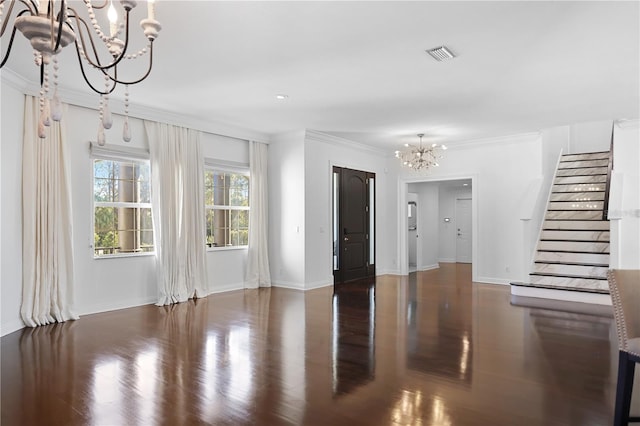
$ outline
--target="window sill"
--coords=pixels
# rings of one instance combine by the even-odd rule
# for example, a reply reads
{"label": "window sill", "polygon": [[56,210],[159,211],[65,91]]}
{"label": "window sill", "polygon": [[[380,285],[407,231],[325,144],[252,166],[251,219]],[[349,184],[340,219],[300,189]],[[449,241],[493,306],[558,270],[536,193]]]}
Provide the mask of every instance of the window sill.
{"label": "window sill", "polygon": [[155,252],[133,253],[122,253],[109,255],[97,256],[94,255],[93,258],[95,260],[111,259],[118,258],[144,257],[155,256],[157,252],[153,251]]}
{"label": "window sill", "polygon": [[221,247],[207,247],[206,250],[208,252],[230,251],[237,250],[247,250],[249,246],[225,246]]}

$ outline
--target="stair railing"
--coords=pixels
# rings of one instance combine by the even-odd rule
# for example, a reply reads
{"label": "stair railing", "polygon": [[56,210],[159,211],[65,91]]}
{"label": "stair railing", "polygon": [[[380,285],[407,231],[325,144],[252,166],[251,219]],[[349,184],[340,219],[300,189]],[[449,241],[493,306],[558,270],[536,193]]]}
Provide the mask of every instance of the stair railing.
{"label": "stair railing", "polygon": [[613,168],[614,140],[614,132],[615,122],[612,126],[611,138],[609,155],[607,177],[605,189],[605,194],[603,206],[603,213],[602,220],[608,220],[609,200],[612,170]]}

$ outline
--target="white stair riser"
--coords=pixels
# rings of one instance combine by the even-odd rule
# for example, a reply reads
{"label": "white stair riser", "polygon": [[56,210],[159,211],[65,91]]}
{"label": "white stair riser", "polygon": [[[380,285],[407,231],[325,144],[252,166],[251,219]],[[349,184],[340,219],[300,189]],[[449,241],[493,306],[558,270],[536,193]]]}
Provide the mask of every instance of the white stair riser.
{"label": "white stair riser", "polygon": [[573,192],[569,193],[552,193],[549,201],[556,202],[562,201],[569,202],[567,201],[581,202],[604,201],[605,193],[603,192]]}
{"label": "white stair riser", "polygon": [[577,220],[602,220],[602,211],[592,210],[586,210],[584,211],[548,211],[545,216],[545,219],[561,219],[568,220],[566,219]]}
{"label": "white stair riser", "polygon": [[591,160],[569,161],[561,161],[558,168],[561,169],[575,168],[594,167],[608,167],[609,159],[593,159]]}
{"label": "white stair riser", "polygon": [[551,201],[548,206],[548,210],[598,210],[602,211],[604,202],[602,201],[579,201],[555,202]]}
{"label": "white stair riser", "polygon": [[606,279],[607,275],[608,267],[604,267],[581,265],[548,264],[535,263],[533,272],[564,275],[584,276],[594,278],[601,278]]}
{"label": "white stair riser", "polygon": [[606,182],[598,182],[600,183],[573,184],[557,185],[553,185],[552,192],[557,193],[572,192],[576,192],[585,193],[599,191],[606,191]]}
{"label": "white stair riser", "polygon": [[608,221],[598,220],[589,220],[585,221],[573,220],[546,220],[543,224],[543,229],[566,230],[576,229],[583,230],[610,230],[610,225]]}
{"label": "white stair riser", "polygon": [[530,279],[531,283],[541,285],[546,285],[551,287],[555,286],[567,288],[604,290],[608,291],[609,289],[607,280],[585,279],[578,279],[559,277],[551,277],[530,275]]}
{"label": "white stair riser", "polygon": [[609,152],[603,152],[599,153],[592,153],[570,154],[566,154],[561,156],[561,162],[569,161],[584,160],[609,159]]}
{"label": "white stair riser", "polygon": [[545,261],[558,262],[577,263],[596,264],[609,265],[609,255],[601,253],[581,253],[559,252],[537,252],[535,257],[536,261]]}
{"label": "white stair riser", "polygon": [[607,167],[596,167],[594,168],[587,168],[565,169],[559,169],[556,174],[557,177],[572,176],[576,176],[599,175],[605,175],[609,172]]}
{"label": "white stair riser", "polygon": [[609,243],[576,242],[554,241],[540,241],[538,244],[538,250],[559,251],[581,252],[598,253],[608,253],[609,249]]}
{"label": "white stair riser", "polygon": [[578,184],[601,183],[606,183],[607,175],[594,175],[590,176],[572,176],[560,177],[556,176],[554,180],[554,184]]}
{"label": "white stair riser", "polygon": [[610,242],[610,231],[583,231],[561,230],[544,230],[541,235],[541,239],[545,240],[584,241],[595,241]]}

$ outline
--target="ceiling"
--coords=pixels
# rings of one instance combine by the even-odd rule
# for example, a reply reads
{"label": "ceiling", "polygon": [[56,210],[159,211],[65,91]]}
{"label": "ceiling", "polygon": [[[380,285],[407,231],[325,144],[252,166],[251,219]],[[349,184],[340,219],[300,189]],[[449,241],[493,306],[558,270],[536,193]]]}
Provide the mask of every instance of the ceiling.
{"label": "ceiling", "polygon": [[[416,142],[416,133],[425,133],[425,140],[452,144],[458,141],[536,131],[550,127],[588,121],[639,118],[640,98],[640,2],[593,1],[409,2],[384,1],[370,2],[260,2],[158,1],[156,9],[163,28],[155,45],[153,72],[146,81],[131,88],[132,103],[196,118],[228,124],[267,134],[308,128],[392,151],[404,142]],[[39,77],[27,41],[19,37],[7,67],[34,81]],[[71,48],[62,52],[60,86],[75,91],[86,90]],[[448,62],[436,62],[424,50],[445,45],[458,56]],[[139,2],[134,14],[135,23],[146,15],[145,3]],[[277,101],[275,94],[288,94],[287,100]],[[121,90],[113,94],[114,98],[124,98]],[[121,66],[121,76],[129,76]]]}

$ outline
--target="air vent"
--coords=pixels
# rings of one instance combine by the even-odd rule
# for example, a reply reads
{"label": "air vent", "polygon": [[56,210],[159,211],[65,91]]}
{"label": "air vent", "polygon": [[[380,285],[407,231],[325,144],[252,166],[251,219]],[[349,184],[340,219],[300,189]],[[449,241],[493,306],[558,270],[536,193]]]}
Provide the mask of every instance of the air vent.
{"label": "air vent", "polygon": [[441,46],[439,47],[428,50],[427,51],[432,57],[438,61],[443,61],[452,59],[456,56],[445,46]]}

